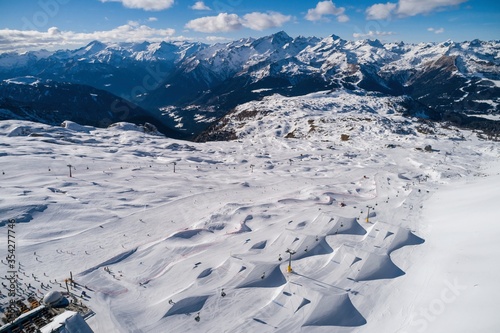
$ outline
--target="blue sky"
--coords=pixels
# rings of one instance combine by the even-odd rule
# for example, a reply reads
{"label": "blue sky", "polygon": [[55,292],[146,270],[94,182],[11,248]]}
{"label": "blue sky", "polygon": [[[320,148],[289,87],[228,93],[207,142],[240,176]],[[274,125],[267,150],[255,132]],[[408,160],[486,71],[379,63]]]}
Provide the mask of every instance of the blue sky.
{"label": "blue sky", "polygon": [[373,1],[363,0],[353,1],[339,0],[335,1],[267,0],[210,0],[204,1],[176,0],[0,0],[0,52],[36,49],[75,48],[97,39],[105,42],[124,41],[194,40],[209,43],[222,42],[245,37],[260,37],[283,30],[293,37],[300,35],[323,37],[333,34],[349,40],[358,39],[377,38],[385,42],[400,41],[412,43],[452,39],[456,41],[471,40],[476,38],[485,40],[500,39],[500,1],[470,0],[393,0]]}

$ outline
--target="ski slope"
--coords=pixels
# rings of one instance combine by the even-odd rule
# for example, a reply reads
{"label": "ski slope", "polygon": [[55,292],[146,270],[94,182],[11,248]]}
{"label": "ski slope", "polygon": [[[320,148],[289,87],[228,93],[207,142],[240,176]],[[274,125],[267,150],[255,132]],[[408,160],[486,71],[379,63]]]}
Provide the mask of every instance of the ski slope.
{"label": "ski slope", "polygon": [[[67,122],[65,128],[18,121],[0,121],[0,217],[0,250],[7,252],[7,219],[16,218],[16,257],[23,269],[20,294],[28,293],[24,283],[31,283],[40,296],[49,290],[61,290],[60,283],[72,273],[79,286],[72,291],[79,296],[83,289],[89,294],[82,301],[97,313],[87,321],[95,332],[444,332],[495,331],[500,325],[494,306],[500,289],[494,284],[500,247],[494,238],[500,230],[493,217],[493,201],[500,197],[499,143],[479,140],[473,132],[442,128],[438,134],[428,135],[415,131],[407,136],[386,130],[372,130],[378,125],[363,114],[352,114],[350,118],[373,129],[354,131],[350,141],[339,140],[345,128],[332,126],[327,139],[321,134],[303,139],[285,139],[274,135],[257,136],[229,142],[189,143],[146,134],[137,126],[125,124],[102,130]],[[289,250],[293,251],[291,272],[287,272]]]}

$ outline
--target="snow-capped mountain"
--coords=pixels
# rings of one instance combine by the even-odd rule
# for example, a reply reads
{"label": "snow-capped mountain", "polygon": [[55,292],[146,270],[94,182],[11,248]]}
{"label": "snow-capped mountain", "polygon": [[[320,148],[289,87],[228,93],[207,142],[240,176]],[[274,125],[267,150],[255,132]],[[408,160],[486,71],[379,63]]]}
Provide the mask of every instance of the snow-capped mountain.
{"label": "snow-capped mountain", "polygon": [[177,42],[169,43],[164,42],[156,43],[115,43],[105,44],[95,40],[84,47],[74,50],[61,50],[51,53],[47,51],[27,52],[22,54],[12,53],[0,54],[0,78],[4,79],[29,75],[61,82],[67,82],[90,85],[99,89],[103,89],[136,103],[142,99],[140,95],[151,89],[156,88],[164,81],[166,73],[170,73],[174,68],[176,63],[204,46],[198,43]]}
{"label": "snow-capped mountain", "polygon": [[467,122],[463,115],[488,115],[500,113],[500,43],[496,41],[479,41],[408,44],[402,43],[384,44],[377,40],[346,41],[334,35],[325,38],[305,37],[292,38],[283,31],[275,34],[257,39],[249,38],[211,45],[187,42],[159,43],[121,43],[107,44],[95,42],[76,50],[30,52],[22,54],[9,53],[0,55],[0,79],[6,79],[29,75],[44,79],[88,85],[114,93],[158,115],[164,124],[195,135],[239,105],[278,93],[284,96],[298,96],[320,91],[341,91],[345,89],[373,97],[408,96],[418,108],[408,112],[435,120],[460,119],[459,123]]}

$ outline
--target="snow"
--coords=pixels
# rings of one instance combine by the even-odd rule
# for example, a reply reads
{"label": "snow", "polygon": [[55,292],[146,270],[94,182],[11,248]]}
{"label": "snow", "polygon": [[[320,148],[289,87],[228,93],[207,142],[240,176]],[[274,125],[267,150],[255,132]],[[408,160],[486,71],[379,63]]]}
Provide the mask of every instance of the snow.
{"label": "snow", "polygon": [[499,121],[500,121],[500,114],[474,114],[474,117],[479,117],[492,120]]}
{"label": "snow", "polygon": [[28,85],[36,85],[40,83],[41,82],[39,78],[31,76],[26,76],[24,77],[18,77],[4,80],[4,82],[13,84]]}
{"label": "snow", "polygon": [[65,121],[61,124],[61,128],[62,127],[72,131],[81,132],[87,132],[87,133],[96,128],[94,128],[90,126],[84,126],[71,121]]}
{"label": "snow", "polygon": [[[392,114],[403,111],[397,107],[401,99],[400,97],[377,97],[343,90],[333,91],[324,91],[296,97],[287,97],[276,94],[265,97],[259,101],[253,101],[237,106],[234,115],[229,122],[225,125],[224,130],[235,132],[239,138],[248,138],[285,137],[304,138],[318,140],[334,140],[344,133],[354,133],[371,131],[388,131],[407,130],[407,119]],[[365,133],[360,133],[359,138],[363,141]],[[379,136],[374,136],[373,140],[377,140]]]}
{"label": "snow", "polygon": [[[493,282],[499,271],[495,264],[500,247],[494,239],[500,230],[493,217],[494,200],[499,198],[500,153],[498,143],[479,139],[473,132],[436,128],[429,136],[416,131],[416,125],[391,110],[391,99],[381,100],[376,104],[366,96],[320,93],[288,100],[276,95],[246,106],[272,111],[248,122],[248,128],[240,129],[238,140],[229,142],[189,143],[147,134],[130,124],[121,123],[104,130],[66,122],[66,128],[12,120],[0,122],[1,197],[0,249],[7,249],[7,220],[15,217],[16,259],[24,267],[23,283],[48,284],[51,290],[63,290],[51,280],[63,281],[71,272],[79,286],[72,290],[78,297],[83,289],[89,295],[81,300],[96,313],[86,321],[95,332],[392,332],[494,331],[500,324],[495,312],[500,289]],[[296,129],[297,138],[284,139],[285,125]],[[288,249],[292,251],[292,272],[288,272]],[[282,135],[275,135],[275,125],[282,124]],[[339,138],[344,132],[351,136],[346,142]]]}
{"label": "snow", "polygon": [[474,102],[478,103],[482,103],[491,105],[493,107],[491,108],[493,111],[497,109],[498,103],[492,100],[474,100]]}
{"label": "snow", "polygon": [[[500,294],[496,279],[498,272],[490,265],[500,254],[500,249],[496,238],[500,231],[500,227],[496,222],[495,204],[500,196],[500,168],[497,162],[490,170],[485,170],[492,176],[484,176],[444,185],[427,201],[422,213],[423,224],[422,235],[426,240],[428,249],[415,247],[415,259],[405,281],[394,287],[399,289],[397,297],[398,308],[393,311],[406,313],[406,318],[400,318],[401,332],[469,332],[473,331],[484,332],[494,332],[499,328],[500,320],[496,313],[496,304]],[[394,327],[393,318],[383,318],[382,327]],[[391,297],[388,302],[397,301]]]}
{"label": "snow", "polygon": [[495,86],[496,87],[500,87],[500,80],[493,80],[489,79],[491,80],[487,80],[493,82]]}
{"label": "snow", "polygon": [[[495,311],[496,301],[500,296],[500,291],[497,287],[496,272],[488,264],[496,261],[500,253],[500,249],[497,245],[497,236],[500,232],[500,226],[495,222],[497,213],[494,205],[500,196],[500,187],[491,185],[500,183],[499,168],[496,168],[496,175],[482,179],[476,179],[460,184],[447,185],[430,200],[422,215],[429,223],[428,237],[433,242],[429,244],[430,250],[427,256],[416,262],[417,267],[424,269],[422,263],[427,260],[425,267],[427,274],[426,282],[420,290],[415,308],[429,311],[429,317],[422,315],[428,326],[426,332],[459,331],[470,331],[475,330],[483,332],[494,331],[499,327],[500,321]],[[474,318],[474,321],[453,320],[457,318]],[[421,317],[418,324],[424,325]],[[411,322],[416,324],[416,318]]]}

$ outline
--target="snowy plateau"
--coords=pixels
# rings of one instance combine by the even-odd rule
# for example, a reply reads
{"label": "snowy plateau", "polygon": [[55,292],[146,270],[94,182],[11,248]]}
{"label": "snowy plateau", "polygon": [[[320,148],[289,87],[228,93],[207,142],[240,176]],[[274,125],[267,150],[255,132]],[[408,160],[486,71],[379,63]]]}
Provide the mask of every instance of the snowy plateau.
{"label": "snowy plateau", "polygon": [[[348,91],[325,91],[289,98],[275,94],[239,105],[217,130],[233,133],[233,140],[199,143],[171,139],[133,124],[121,122],[102,129],[66,121],[61,127],[20,120],[0,121],[0,249],[3,258],[8,248],[8,221],[15,218],[16,260],[24,270],[18,292],[26,296],[29,282],[38,298],[49,290],[64,290],[55,281],[65,281],[71,272],[79,287],[72,290],[78,298],[83,287],[88,294],[80,300],[96,314],[86,320],[94,332],[326,332],[496,332],[500,329],[498,269],[500,226],[496,209],[500,195],[500,152],[498,142],[486,139],[478,132],[401,116],[393,97],[373,98]],[[8,301],[3,288],[0,303],[4,309]]]}

